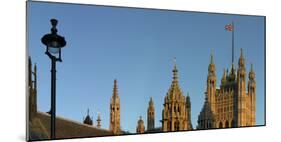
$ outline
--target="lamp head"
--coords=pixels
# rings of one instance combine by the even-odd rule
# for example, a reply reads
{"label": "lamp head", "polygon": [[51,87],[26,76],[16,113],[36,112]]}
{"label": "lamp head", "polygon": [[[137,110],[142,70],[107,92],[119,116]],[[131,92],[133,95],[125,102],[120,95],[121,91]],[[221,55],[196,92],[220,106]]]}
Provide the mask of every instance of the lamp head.
{"label": "lamp head", "polygon": [[56,28],[58,21],[56,19],[52,19],[50,20],[52,25],[51,32],[50,34],[47,34],[42,37],[41,41],[45,46],[46,44],[47,50],[47,51],[53,54],[56,54],[60,52],[61,48],[63,48],[66,44],[65,38],[57,34],[57,30]]}

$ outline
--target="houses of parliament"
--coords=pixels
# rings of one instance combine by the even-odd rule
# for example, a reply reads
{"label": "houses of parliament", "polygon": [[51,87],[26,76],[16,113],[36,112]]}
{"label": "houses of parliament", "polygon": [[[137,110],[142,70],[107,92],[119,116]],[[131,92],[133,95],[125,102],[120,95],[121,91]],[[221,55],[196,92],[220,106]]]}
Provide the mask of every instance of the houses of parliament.
{"label": "houses of parliament", "polygon": [[[147,120],[146,127],[141,115],[136,122],[136,133],[164,132],[175,131],[180,131],[198,129],[227,128],[233,127],[254,126],[256,119],[256,86],[254,69],[252,63],[248,74],[246,70],[246,60],[242,49],[239,57],[237,70],[233,61],[230,69],[224,69],[219,85],[217,78],[216,71],[216,67],[213,54],[210,57],[209,65],[207,69],[208,74],[206,80],[206,91],[201,93],[206,97],[200,113],[198,116],[197,125],[194,129],[191,120],[191,99],[189,94],[184,94],[180,86],[177,66],[175,61],[172,71],[172,79],[170,87],[164,97],[163,108],[161,113],[155,111],[153,99],[152,97],[148,100],[147,113]],[[114,80],[113,85],[113,92],[110,100],[110,105],[108,111],[110,113],[109,128],[102,128],[100,116],[97,119],[97,125],[93,125],[93,119],[87,114],[82,123],[74,122],[61,118],[61,127],[70,128],[69,133],[71,133],[76,127],[79,128],[79,136],[93,136],[92,134],[103,136],[104,135],[117,135],[126,134],[126,132],[121,129],[121,119],[120,112],[122,109],[122,104],[119,103],[123,96],[118,94],[117,80]],[[30,126],[33,127],[36,132],[41,131],[45,132],[45,137],[49,137],[49,134],[43,126],[49,126],[40,124],[46,122],[50,115],[37,112],[37,105],[36,101],[37,93],[36,89],[37,85],[36,74],[36,66],[33,73],[31,66],[31,61],[30,59],[29,68],[29,116]],[[155,127],[155,116],[160,114],[163,118],[159,121],[163,124],[159,127]],[[63,129],[64,134],[60,134],[62,138],[67,137],[68,133]],[[93,133],[86,132],[89,128]],[[31,79],[33,74],[35,76],[35,80]],[[41,118],[36,120],[35,118]]]}

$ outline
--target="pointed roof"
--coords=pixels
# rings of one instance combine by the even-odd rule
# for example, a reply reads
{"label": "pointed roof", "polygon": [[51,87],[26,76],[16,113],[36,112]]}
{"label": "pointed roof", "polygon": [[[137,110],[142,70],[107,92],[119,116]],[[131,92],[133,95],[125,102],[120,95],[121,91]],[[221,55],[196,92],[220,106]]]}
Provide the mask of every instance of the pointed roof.
{"label": "pointed roof", "polygon": [[150,97],[149,105],[151,106],[155,105],[154,104],[152,97]]}
{"label": "pointed roof", "polygon": [[214,64],[213,54],[211,52],[210,59],[210,64]]}
{"label": "pointed roof", "polygon": [[243,50],[244,49],[240,48],[240,58],[244,58],[244,55]]}
{"label": "pointed roof", "polygon": [[117,80],[115,78],[114,83],[113,92],[113,96],[111,97],[116,98],[118,97],[118,93]]}
{"label": "pointed roof", "polygon": [[178,82],[177,80],[178,78],[177,72],[178,72],[176,63],[176,59],[175,56],[173,61],[174,61],[173,77],[173,81]]}
{"label": "pointed roof", "polygon": [[211,74],[215,75],[215,67],[213,54],[211,54],[210,57],[210,63],[208,67],[208,71],[210,75]]}
{"label": "pointed roof", "polygon": [[223,70],[222,80],[221,78],[221,84],[224,84],[227,80],[227,73],[225,67]]}
{"label": "pointed roof", "polygon": [[92,119],[90,118],[89,111],[89,107],[87,110],[87,115],[83,122],[85,123],[83,124],[87,124],[92,125]]}
{"label": "pointed roof", "polygon": [[138,125],[143,125],[144,121],[142,120],[142,116],[139,116]]}
{"label": "pointed roof", "polygon": [[190,96],[188,91],[186,98],[186,106],[189,107],[190,107],[190,103],[191,105],[190,100]]}
{"label": "pointed roof", "polygon": [[174,59],[174,63],[173,76],[173,80],[171,85],[169,89],[167,94],[166,99],[176,98],[176,99],[181,97],[185,97],[181,94],[183,94],[179,86],[178,79],[178,74],[177,74],[178,72],[175,60],[175,57]]}
{"label": "pointed roof", "polygon": [[243,51],[242,47],[240,50],[241,54],[240,52],[240,57],[238,62],[239,68],[243,67],[244,69],[245,65],[245,60],[243,52]]}
{"label": "pointed roof", "polygon": [[251,68],[249,74],[249,78],[250,80],[254,80],[255,78],[255,73],[253,68],[253,64],[251,62]]}
{"label": "pointed roof", "polygon": [[101,121],[100,114],[98,111],[98,117],[97,121]]}

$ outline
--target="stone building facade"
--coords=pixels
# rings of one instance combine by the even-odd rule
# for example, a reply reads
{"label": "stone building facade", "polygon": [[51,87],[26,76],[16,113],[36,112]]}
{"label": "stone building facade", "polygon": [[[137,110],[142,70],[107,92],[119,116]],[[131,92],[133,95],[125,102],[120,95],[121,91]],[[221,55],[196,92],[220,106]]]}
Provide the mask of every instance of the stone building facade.
{"label": "stone building facade", "polygon": [[173,78],[171,86],[166,95],[164,101],[164,108],[162,112],[162,131],[166,132],[171,131],[192,130],[192,127],[190,117],[190,103],[189,96],[185,97],[179,85],[178,78],[178,72],[177,68],[176,63],[174,63],[173,76]]}
{"label": "stone building facade", "polygon": [[120,122],[120,99],[118,94],[117,81],[118,80],[114,80],[113,94],[110,101],[110,127],[109,129],[115,134],[119,134],[121,133]]}
{"label": "stone building facade", "polygon": [[253,69],[253,65],[251,63],[251,68],[248,74],[248,84],[246,81],[247,74],[246,69],[246,62],[244,56],[242,48],[241,50],[240,57],[238,63],[238,68],[236,72],[233,62],[231,67],[230,72],[224,70],[223,77],[222,75],[221,83],[219,88],[217,88],[217,81],[216,70],[213,55],[211,55],[211,60],[208,69],[207,86],[205,94],[206,99],[204,105],[198,118],[198,129],[219,128],[239,127],[248,126],[254,126],[256,118],[256,90],[255,73]]}

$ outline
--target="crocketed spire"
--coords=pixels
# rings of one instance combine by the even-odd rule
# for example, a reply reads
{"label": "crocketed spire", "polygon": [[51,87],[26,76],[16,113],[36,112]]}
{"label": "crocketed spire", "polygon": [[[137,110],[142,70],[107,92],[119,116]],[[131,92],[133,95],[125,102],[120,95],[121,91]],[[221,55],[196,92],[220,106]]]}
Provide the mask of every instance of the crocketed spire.
{"label": "crocketed spire", "polygon": [[215,75],[215,67],[213,54],[211,54],[210,57],[210,63],[208,69],[209,76],[210,75]]}
{"label": "crocketed spire", "polygon": [[249,80],[254,80],[255,78],[255,73],[253,69],[253,64],[251,62],[251,68],[249,74]]}

